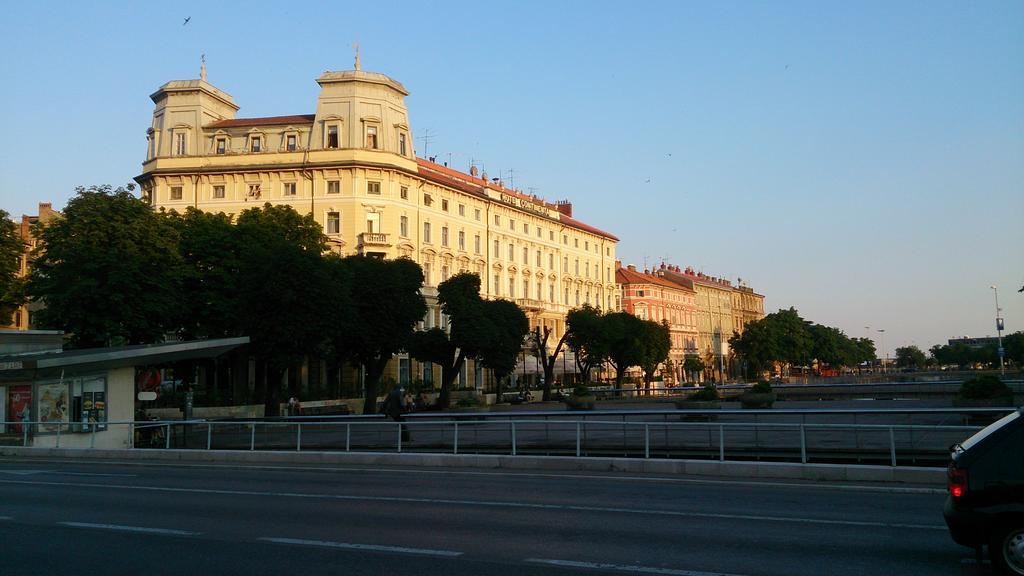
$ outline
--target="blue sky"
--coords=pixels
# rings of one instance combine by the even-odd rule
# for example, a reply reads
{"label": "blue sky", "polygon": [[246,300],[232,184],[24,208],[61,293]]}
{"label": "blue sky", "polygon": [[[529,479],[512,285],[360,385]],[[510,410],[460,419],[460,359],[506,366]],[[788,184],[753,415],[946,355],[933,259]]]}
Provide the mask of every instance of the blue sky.
{"label": "blue sky", "polygon": [[0,29],[8,47],[0,68],[6,85],[0,96],[8,137],[0,139],[0,207],[15,215],[33,213],[39,200],[61,207],[78,184],[125,183],[139,172],[153,105],[147,96],[166,80],[198,77],[199,55],[206,52],[210,82],[234,96],[244,116],[313,113],[319,73],[352,67],[352,41],[360,41],[364,69],[386,73],[409,87],[410,120],[421,156],[425,131],[434,135],[427,152],[466,170],[472,157],[493,175],[512,173],[515,185],[550,199],[569,198],[580,219],[620,236],[619,257],[641,267],[667,261],[729,278],[741,277],[766,296],[768,310],[796,306],[805,317],[860,336],[884,327],[886,349],[913,343],[925,348],[953,336],[994,334],[992,284],[998,285],[1008,331],[1024,330],[1024,229],[1024,2],[637,2],[581,2],[422,2],[302,3],[8,3]]}

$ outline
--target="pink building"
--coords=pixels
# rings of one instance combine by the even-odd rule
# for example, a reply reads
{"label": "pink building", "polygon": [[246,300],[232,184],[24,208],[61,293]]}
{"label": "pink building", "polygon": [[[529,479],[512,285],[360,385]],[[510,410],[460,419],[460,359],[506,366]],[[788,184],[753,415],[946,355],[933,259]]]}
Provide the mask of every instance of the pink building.
{"label": "pink building", "polygon": [[698,338],[696,293],[693,289],[657,276],[646,271],[638,272],[633,264],[622,268],[621,263],[617,263],[616,280],[620,287],[621,297],[621,309],[640,318],[657,322],[667,321],[670,330],[671,346],[669,356],[671,366],[662,372],[667,383],[679,383],[683,374],[682,366],[686,355],[698,353]]}

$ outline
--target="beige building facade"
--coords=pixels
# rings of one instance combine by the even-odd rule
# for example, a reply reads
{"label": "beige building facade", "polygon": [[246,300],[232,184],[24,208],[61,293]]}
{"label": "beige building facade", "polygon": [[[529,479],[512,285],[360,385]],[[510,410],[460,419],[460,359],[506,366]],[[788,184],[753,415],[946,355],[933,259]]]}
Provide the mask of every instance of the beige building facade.
{"label": "beige building facade", "polygon": [[574,219],[570,202],[549,202],[507,187],[471,166],[466,173],[414,155],[412,126],[405,103],[406,87],[387,76],[358,69],[321,74],[315,114],[237,119],[238,106],[231,96],[202,79],[167,82],[150,96],[155,104],[151,126],[147,131],[147,156],[137,181],[152,207],[182,212],[189,207],[232,215],[267,203],[290,206],[301,213],[311,214],[323,227],[333,250],[343,255],[359,254],[383,258],[409,257],[421,265],[425,274],[424,293],[431,305],[423,327],[444,326],[445,321],[433,298],[438,283],[463,270],[480,275],[483,297],[512,299],[526,311],[533,325],[548,325],[558,338],[565,331],[564,314],[585,302],[608,310],[616,306],[615,264],[617,237]]}

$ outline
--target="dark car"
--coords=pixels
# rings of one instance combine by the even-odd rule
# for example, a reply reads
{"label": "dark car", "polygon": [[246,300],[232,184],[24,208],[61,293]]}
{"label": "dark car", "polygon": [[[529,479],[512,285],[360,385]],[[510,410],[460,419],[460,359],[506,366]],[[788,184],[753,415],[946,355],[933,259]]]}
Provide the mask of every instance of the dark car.
{"label": "dark car", "polygon": [[1024,406],[983,429],[962,443],[953,446],[948,471],[949,494],[944,507],[944,515],[953,540],[962,545],[974,548],[981,554],[981,547],[988,544],[991,561],[1000,573],[1024,576]]}

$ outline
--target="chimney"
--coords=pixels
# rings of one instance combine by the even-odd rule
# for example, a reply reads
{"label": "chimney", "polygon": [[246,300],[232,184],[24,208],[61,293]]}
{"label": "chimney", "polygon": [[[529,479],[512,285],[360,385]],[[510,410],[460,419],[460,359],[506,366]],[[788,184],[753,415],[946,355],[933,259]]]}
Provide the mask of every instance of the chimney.
{"label": "chimney", "polygon": [[557,210],[558,212],[572,218],[572,204],[567,200],[561,200],[556,203]]}
{"label": "chimney", "polygon": [[622,268],[622,264],[621,260],[617,260],[619,259],[615,260],[615,269],[617,270]]}
{"label": "chimney", "polygon": [[631,264],[627,266],[627,269],[632,272],[636,272],[636,266]]}

